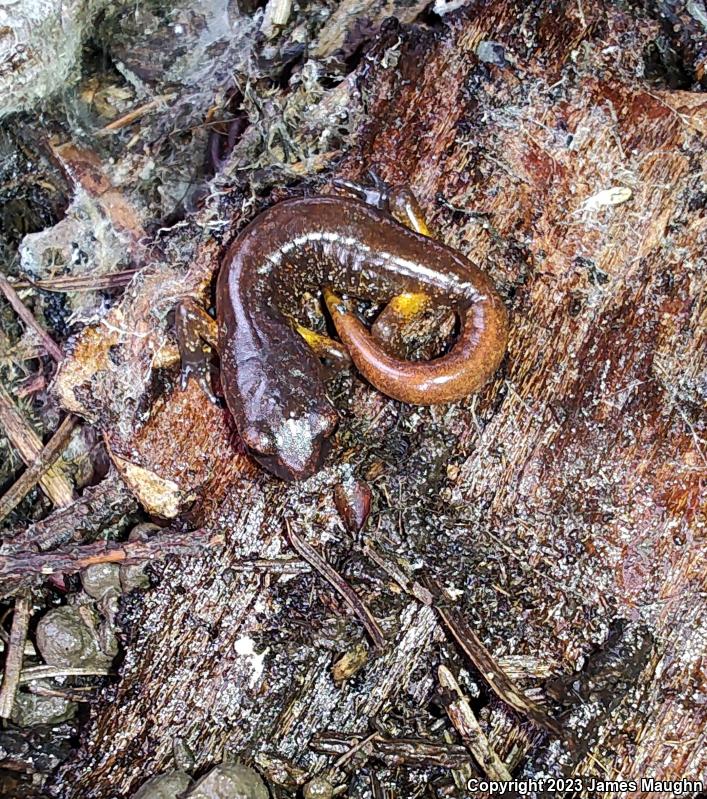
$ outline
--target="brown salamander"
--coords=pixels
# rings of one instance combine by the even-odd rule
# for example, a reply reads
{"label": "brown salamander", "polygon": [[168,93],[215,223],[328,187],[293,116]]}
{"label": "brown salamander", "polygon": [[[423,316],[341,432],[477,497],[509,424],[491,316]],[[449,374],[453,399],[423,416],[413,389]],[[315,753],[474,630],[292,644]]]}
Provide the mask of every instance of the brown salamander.
{"label": "brown salamander", "polygon": [[[182,382],[194,374],[211,398],[207,361],[198,337],[210,342],[219,350],[224,396],[242,439],[254,457],[269,471],[286,480],[308,478],[320,468],[339,417],[326,395],[319,358],[293,323],[303,291],[322,294],[340,339],[360,373],[381,392],[406,403],[427,404],[451,402],[479,390],[495,372],[506,350],[508,314],[490,279],[458,252],[430,238],[414,198],[407,190],[393,191],[378,181],[372,190],[343,182],[338,185],[356,196],[318,196],[282,201],[263,212],[241,232],[230,247],[222,263],[217,286],[217,335],[212,320],[192,302],[181,303],[177,316],[177,331],[182,357]],[[447,355],[427,361],[409,361],[393,357],[346,306],[345,297],[356,297],[382,304],[405,294],[430,298],[432,302],[451,304],[460,320],[460,333]]]}

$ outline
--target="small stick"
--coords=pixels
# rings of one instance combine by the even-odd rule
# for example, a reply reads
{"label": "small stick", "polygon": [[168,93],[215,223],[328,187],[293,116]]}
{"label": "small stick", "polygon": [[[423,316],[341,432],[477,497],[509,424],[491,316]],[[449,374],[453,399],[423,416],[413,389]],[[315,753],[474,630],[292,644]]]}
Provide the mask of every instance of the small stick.
{"label": "small stick", "polygon": [[[15,405],[4,387],[0,386],[0,425],[4,430],[6,436],[27,466],[31,466],[40,455],[43,448],[41,440],[34,431],[27,423]],[[74,500],[73,486],[60,470],[50,467],[39,480],[40,486],[56,506],[63,507],[70,505]]]}
{"label": "small stick", "polygon": [[104,529],[114,523],[116,519],[133,513],[137,508],[137,503],[117,475],[112,469],[104,480],[94,486],[85,488],[78,499],[69,506],[56,509],[42,520],[15,530],[11,530],[4,536],[3,549],[4,554],[26,550],[45,551],[71,543],[75,545],[98,539]]}
{"label": "small stick", "polygon": [[29,626],[31,605],[28,597],[17,597],[15,604],[12,627],[6,655],[3,681],[0,690],[0,718],[10,718],[14,704],[16,692],[19,684],[22,667],[24,648]]}
{"label": "small stick", "polygon": [[287,534],[291,544],[297,553],[309,563],[339,594],[357,616],[370,636],[376,648],[382,649],[385,643],[385,638],[381,629],[370,611],[344,579],[306,542],[297,536],[291,528],[288,520],[286,521]]}
{"label": "small stick", "polygon": [[335,150],[318,154],[309,157],[304,160],[289,164],[283,165],[284,171],[292,173],[297,176],[304,175],[314,172],[319,172],[323,170],[336,158],[341,155],[342,150]]}
{"label": "small stick", "polygon": [[47,352],[57,363],[62,361],[64,356],[62,350],[43,328],[38,323],[34,316],[24,304],[15,290],[4,275],[0,275],[0,289],[19,317],[24,323],[35,331],[44,345]]}
{"label": "small stick", "polygon": [[70,414],[66,417],[32,465],[30,465],[20,477],[0,499],[0,522],[4,519],[22,500],[51,467],[58,458],[68,442],[72,433],[78,422],[78,418]]}
{"label": "small stick", "polygon": [[152,100],[142,105],[135,108],[107,124],[96,132],[99,136],[114,132],[132,123],[150,111],[160,106],[163,101],[168,101],[173,99],[177,96],[176,92],[171,94],[159,95]]}
{"label": "small stick", "polygon": [[[196,555],[204,550],[224,545],[225,536],[204,528],[187,533],[177,532],[168,530],[144,540],[118,542],[114,541],[97,541],[89,544],[69,546],[50,552],[22,551],[0,556],[0,583],[4,580],[15,580],[30,584],[38,577],[47,577],[51,575],[75,573],[91,565],[102,563],[138,562],[148,560],[161,560],[171,555],[184,556]],[[256,559],[242,561],[229,565],[233,571],[248,572],[261,569],[281,573],[301,573],[309,569],[308,564],[298,559]]]}
{"label": "small stick", "polygon": [[39,665],[22,670],[18,680],[20,684],[30,683],[37,680],[78,676],[107,676],[111,674],[110,668],[90,667],[76,667],[45,665]]}
{"label": "small stick", "polygon": [[377,731],[353,744],[349,750],[341,755],[334,763],[331,768],[332,771],[342,766],[364,747],[373,741],[379,739],[381,734]]}
{"label": "small stick", "polygon": [[372,795],[373,799],[385,799],[382,788],[377,776],[373,771],[369,771],[369,779],[371,787]]}
{"label": "small stick", "polygon": [[27,280],[19,281],[14,284],[15,289],[35,288],[44,291],[60,293],[90,291],[94,291],[125,287],[140,270],[135,268],[99,275],[62,276],[46,280]]}
{"label": "small stick", "polygon": [[526,696],[513,682],[503,670],[457,610],[445,606],[444,594],[438,583],[429,575],[424,578],[425,586],[435,598],[433,605],[444,625],[484,678],[493,692],[505,703],[521,714],[527,717],[537,725],[559,737],[563,737],[563,729],[559,723],[548,715],[541,706]]}
{"label": "small stick", "polygon": [[97,701],[95,697],[95,689],[91,686],[71,688],[50,688],[39,683],[35,684],[33,683],[28,686],[29,693],[41,696],[60,698],[70,702],[87,703],[91,703]]}
{"label": "small stick", "polygon": [[462,740],[486,775],[489,779],[506,780],[511,780],[511,774],[488,741],[457,681],[447,667],[440,665],[438,669],[439,682],[443,689],[451,692],[456,698],[450,703],[445,708],[450,719],[460,736]]}
{"label": "small stick", "polygon": [[[468,751],[464,746],[452,744],[442,744],[423,739],[403,738],[392,739],[380,737],[369,740],[372,755],[390,765],[397,767],[406,765],[412,768],[437,767],[457,769],[472,762]],[[360,737],[331,731],[327,731],[314,737],[309,747],[314,751],[325,754],[347,754],[351,747]]]}

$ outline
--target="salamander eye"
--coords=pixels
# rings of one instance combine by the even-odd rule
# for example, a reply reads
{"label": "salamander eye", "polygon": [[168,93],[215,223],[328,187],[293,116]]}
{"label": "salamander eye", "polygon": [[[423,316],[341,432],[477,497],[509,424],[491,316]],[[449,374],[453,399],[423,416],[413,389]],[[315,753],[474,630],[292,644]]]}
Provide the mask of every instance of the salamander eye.
{"label": "salamander eye", "polygon": [[275,453],[275,443],[272,435],[256,427],[251,427],[244,429],[241,433],[241,438],[247,447],[257,453],[266,455]]}

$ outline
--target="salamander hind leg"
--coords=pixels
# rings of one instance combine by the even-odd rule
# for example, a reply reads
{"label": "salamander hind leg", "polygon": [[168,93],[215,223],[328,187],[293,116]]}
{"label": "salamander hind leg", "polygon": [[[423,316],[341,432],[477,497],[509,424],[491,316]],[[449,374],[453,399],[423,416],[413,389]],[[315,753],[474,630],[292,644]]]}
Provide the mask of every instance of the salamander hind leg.
{"label": "salamander hind leg", "polygon": [[440,303],[424,292],[415,292],[395,295],[379,314],[371,326],[371,335],[391,355],[403,358],[429,359],[439,354],[440,346],[454,330],[456,315],[450,305]]}
{"label": "salamander hind leg", "polygon": [[317,332],[300,324],[294,320],[291,320],[292,327],[304,340],[313,353],[325,363],[327,368],[326,374],[334,374],[351,367],[351,359],[346,350],[340,343],[326,335]]}
{"label": "salamander hind leg", "polygon": [[219,399],[214,395],[211,384],[210,365],[208,358],[203,346],[204,341],[215,349],[217,338],[217,324],[195,301],[188,299],[178,303],[175,314],[175,322],[176,334],[181,360],[181,371],[180,384],[183,391],[186,387],[189,380],[193,375],[212,404],[221,405]]}
{"label": "salamander hind leg", "polygon": [[376,208],[388,212],[401,224],[425,236],[432,236],[431,232],[418,201],[411,189],[407,187],[393,187],[381,179],[374,171],[370,170],[369,174],[372,184],[368,186],[344,179],[337,179],[332,182],[336,187]]}
{"label": "salamander hind leg", "polygon": [[425,219],[424,215],[417,199],[411,190],[406,187],[402,187],[391,190],[389,197],[389,209],[391,214],[398,222],[420,234],[428,237],[432,237],[432,233]]}

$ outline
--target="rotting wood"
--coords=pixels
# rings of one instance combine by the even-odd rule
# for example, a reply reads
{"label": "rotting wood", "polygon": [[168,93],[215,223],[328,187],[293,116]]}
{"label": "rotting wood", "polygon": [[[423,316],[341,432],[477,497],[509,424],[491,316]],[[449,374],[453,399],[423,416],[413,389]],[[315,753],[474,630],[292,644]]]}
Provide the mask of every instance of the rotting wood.
{"label": "rotting wood", "polygon": [[143,241],[145,234],[139,213],[119,190],[115,189],[105,171],[104,165],[95,152],[69,143],[52,147],[52,154],[72,182],[88,194],[98,205],[103,213],[110,221],[116,231],[128,240],[133,261],[140,265],[144,264]]}

